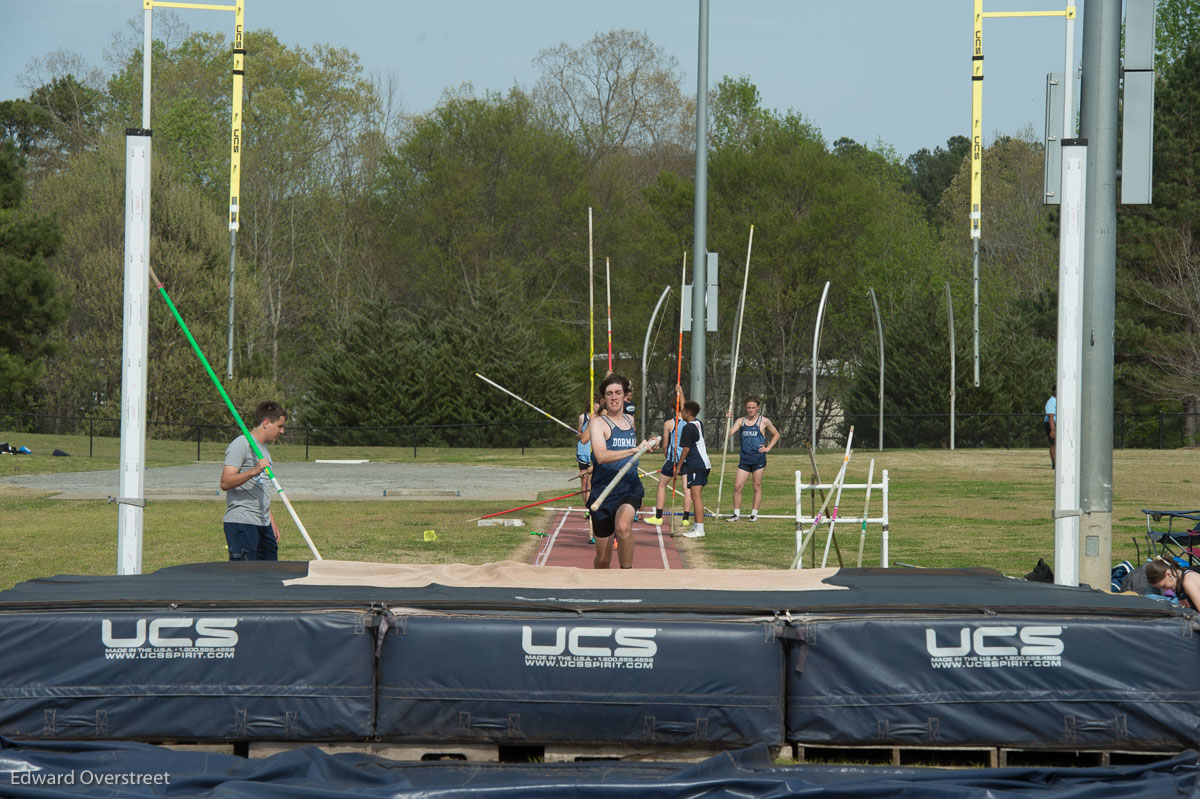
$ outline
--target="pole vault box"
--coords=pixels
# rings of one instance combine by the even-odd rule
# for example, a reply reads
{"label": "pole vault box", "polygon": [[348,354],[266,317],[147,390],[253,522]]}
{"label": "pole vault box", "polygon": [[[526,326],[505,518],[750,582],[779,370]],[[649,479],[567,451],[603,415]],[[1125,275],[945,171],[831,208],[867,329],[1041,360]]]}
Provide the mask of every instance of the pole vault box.
{"label": "pole vault box", "polygon": [[744,746],[756,743],[782,744],[784,650],[774,622],[727,622],[651,615],[600,616],[414,615],[399,617],[382,642],[378,680],[377,735],[384,740],[520,743],[524,742]]}
{"label": "pole vault box", "polygon": [[791,742],[837,745],[1008,745],[1025,748],[1169,748],[1200,743],[1200,639],[1190,618],[1041,617],[1000,615],[987,618],[883,618],[808,622],[796,630],[802,634],[788,643],[787,739]]}
{"label": "pole vault box", "polygon": [[373,632],[369,615],[350,611],[284,612],[219,611],[210,608],[194,612],[72,612],[0,614],[0,736],[15,738],[88,738],[154,740],[319,740],[361,738],[370,735],[373,705]]}

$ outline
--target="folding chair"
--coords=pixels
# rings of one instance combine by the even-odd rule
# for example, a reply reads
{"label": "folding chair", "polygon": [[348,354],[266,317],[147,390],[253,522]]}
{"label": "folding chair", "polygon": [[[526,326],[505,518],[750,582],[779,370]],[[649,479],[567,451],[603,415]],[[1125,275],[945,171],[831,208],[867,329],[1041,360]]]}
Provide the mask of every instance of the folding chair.
{"label": "folding chair", "polygon": [[[1143,509],[1147,522],[1145,538],[1148,549],[1148,557],[1161,556],[1185,559],[1189,567],[1194,566],[1200,559],[1200,510],[1178,511]],[[1136,535],[1133,539],[1139,562],[1141,560],[1139,544]]]}

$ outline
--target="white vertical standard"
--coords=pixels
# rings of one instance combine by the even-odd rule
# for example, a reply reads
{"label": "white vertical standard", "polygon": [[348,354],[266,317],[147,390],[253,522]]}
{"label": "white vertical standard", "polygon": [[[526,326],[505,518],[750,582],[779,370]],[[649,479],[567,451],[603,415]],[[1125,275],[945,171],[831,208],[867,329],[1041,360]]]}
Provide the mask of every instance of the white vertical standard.
{"label": "white vertical standard", "polygon": [[1079,574],[1081,379],[1083,351],[1083,273],[1087,140],[1070,138],[1062,140],[1062,161],[1057,365],[1056,376],[1057,414],[1056,420],[1055,523],[1055,583],[1062,585],[1077,585]]}
{"label": "white vertical standard", "polygon": [[117,574],[141,574],[144,497],[144,469],[146,416],[149,280],[148,269],[151,141],[148,130],[127,132],[124,285],[120,461],[118,500],[118,521]]}
{"label": "white vertical standard", "polygon": [[956,353],[953,309],[951,291],[949,281],[945,285],[945,292],[947,303],[950,365],[949,403],[950,411],[950,443],[949,447],[952,452],[955,448],[955,428],[956,416],[955,407],[956,393],[955,389],[956,377]]}

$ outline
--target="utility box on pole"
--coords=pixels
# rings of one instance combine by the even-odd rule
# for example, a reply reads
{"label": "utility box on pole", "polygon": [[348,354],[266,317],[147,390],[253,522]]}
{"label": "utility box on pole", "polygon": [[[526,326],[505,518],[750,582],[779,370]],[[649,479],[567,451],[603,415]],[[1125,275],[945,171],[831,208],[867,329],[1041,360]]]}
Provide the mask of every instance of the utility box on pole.
{"label": "utility box on pole", "polygon": [[[705,304],[704,315],[705,329],[708,333],[717,331],[718,303],[718,254],[710,252],[707,257]],[[685,290],[683,294],[683,326],[685,330],[693,330],[692,290]]]}

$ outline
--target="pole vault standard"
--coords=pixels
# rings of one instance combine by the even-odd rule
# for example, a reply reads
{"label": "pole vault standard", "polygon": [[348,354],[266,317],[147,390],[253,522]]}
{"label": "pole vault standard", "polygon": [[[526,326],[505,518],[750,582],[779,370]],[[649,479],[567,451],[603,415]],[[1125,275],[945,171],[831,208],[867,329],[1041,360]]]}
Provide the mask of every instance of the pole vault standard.
{"label": "pole vault standard", "polygon": [[[191,346],[251,447],[256,457],[260,460],[264,457],[258,443],[249,432],[229,397],[162,284],[151,266],[150,274],[162,297],[185,335]],[[316,560],[323,560],[291,503],[269,465],[266,469],[266,473]]]}
{"label": "pole vault standard", "polygon": [[117,574],[141,573],[144,496],[145,427],[148,361],[148,332],[146,327],[149,289],[147,279],[150,244],[152,16],[154,7],[231,11],[235,13],[232,152],[234,159],[231,163],[231,198],[236,196],[240,162],[243,47],[243,0],[231,6],[143,0],[142,128],[126,130],[126,190],[121,423],[121,463],[118,498]]}
{"label": "pole vault standard", "polygon": [[233,367],[236,254],[236,238],[240,225],[240,167],[242,143],[244,57],[246,53],[244,42],[244,0],[235,0],[235,5],[176,2],[165,0],[143,0],[145,9],[157,7],[202,10],[233,11],[235,16],[233,47],[234,61],[232,71],[233,88],[231,98],[232,110],[231,129],[229,211],[230,251],[228,316],[227,327],[227,358],[226,379],[233,379]]}
{"label": "pole vault standard", "polygon": [[982,134],[983,65],[984,61],[982,41],[983,19],[1007,17],[1065,17],[1067,26],[1066,51],[1064,78],[1064,123],[1067,129],[1064,138],[1070,138],[1074,127],[1074,115],[1072,106],[1074,22],[1076,14],[1075,6],[1070,4],[1062,11],[1033,11],[983,12],[983,0],[974,0],[973,11],[972,100],[970,214],[970,234],[973,245],[973,307],[974,387],[980,386],[980,347],[979,316],[980,274],[979,257],[981,233]]}
{"label": "pole vault standard", "polygon": [[721,471],[719,483],[716,513],[719,519],[723,487],[723,482],[729,443],[729,433],[732,422],[732,414],[734,406],[737,372],[740,353],[740,345],[746,295],[747,291],[751,252],[753,241],[754,226],[751,224],[750,228],[742,292],[737,317],[737,326],[734,341],[729,402],[727,410],[725,434],[723,444]]}

